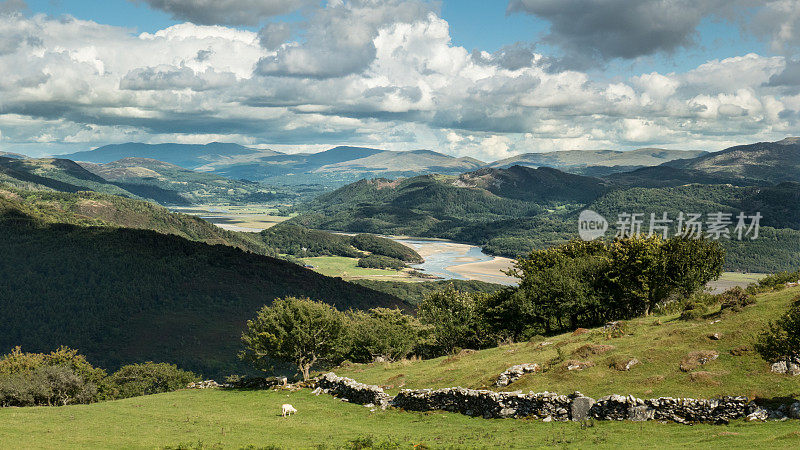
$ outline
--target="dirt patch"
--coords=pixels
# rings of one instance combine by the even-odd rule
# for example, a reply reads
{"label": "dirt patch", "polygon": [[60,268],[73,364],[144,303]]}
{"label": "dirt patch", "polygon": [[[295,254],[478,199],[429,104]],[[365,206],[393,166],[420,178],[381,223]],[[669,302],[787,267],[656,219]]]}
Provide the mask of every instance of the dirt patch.
{"label": "dirt patch", "polygon": [[752,350],[749,346],[743,345],[745,346],[740,346],[730,350],[729,353],[733,356],[743,356],[753,351]]}
{"label": "dirt patch", "polygon": [[615,348],[613,345],[595,344],[586,344],[573,351],[572,354],[581,358],[586,358],[592,355],[597,355],[605,353]]}
{"label": "dirt patch", "polygon": [[634,357],[624,356],[615,356],[608,359],[607,362],[608,366],[613,369],[619,371],[629,371],[633,367],[641,363],[638,359]]}
{"label": "dirt patch", "polygon": [[595,366],[595,362],[587,361],[567,360],[562,366],[565,370],[570,371],[580,371]]}
{"label": "dirt patch", "polygon": [[710,350],[702,350],[700,351],[695,351],[691,352],[682,359],[680,363],[680,370],[686,372],[691,371],[709,362],[717,359],[719,355],[716,351]]}
{"label": "dirt patch", "polygon": [[690,381],[703,384],[716,386],[720,385],[720,382],[714,379],[714,375],[712,372],[704,371],[699,371],[695,372],[692,372],[689,376]]}
{"label": "dirt patch", "polygon": [[588,333],[591,331],[585,328],[577,328],[572,334],[572,336],[576,336]]}

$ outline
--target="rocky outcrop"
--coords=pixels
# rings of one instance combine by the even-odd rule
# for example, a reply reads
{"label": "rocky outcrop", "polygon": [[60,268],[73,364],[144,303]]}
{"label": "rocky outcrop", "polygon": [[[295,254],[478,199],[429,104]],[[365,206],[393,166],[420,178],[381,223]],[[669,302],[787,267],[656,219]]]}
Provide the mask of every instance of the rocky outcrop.
{"label": "rocky outcrop", "polygon": [[800,361],[795,360],[793,361],[788,361],[784,360],[772,364],[771,369],[771,373],[785,374],[789,374],[793,376],[800,375]]}
{"label": "rocky outcrop", "polygon": [[507,386],[520,378],[527,373],[532,373],[541,372],[542,370],[541,365],[534,363],[525,363],[510,367],[500,375],[495,383],[496,386],[501,387]]}
{"label": "rocky outcrop", "polygon": [[187,385],[187,389],[205,389],[220,388],[225,386],[220,384],[213,380],[206,380],[198,382],[192,382]]}
{"label": "rocky outcrop", "polygon": [[384,408],[389,404],[391,397],[383,391],[380,387],[372,385],[367,385],[345,377],[340,377],[331,372],[329,372],[317,379],[316,384],[318,392],[324,392],[352,403],[367,405],[373,405]]}

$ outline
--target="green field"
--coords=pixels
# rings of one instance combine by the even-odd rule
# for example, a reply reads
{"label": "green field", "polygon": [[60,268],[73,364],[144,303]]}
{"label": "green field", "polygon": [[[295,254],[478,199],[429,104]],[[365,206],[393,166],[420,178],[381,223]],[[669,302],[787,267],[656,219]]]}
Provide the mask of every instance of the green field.
{"label": "green field", "polygon": [[[768,363],[752,350],[752,344],[768,322],[784,313],[793,299],[800,295],[800,287],[758,295],[757,303],[737,313],[728,312],[717,317],[712,310],[707,318],[696,321],[680,321],[676,315],[646,317],[626,322],[627,335],[616,338],[607,336],[600,328],[579,335],[565,334],[474,352],[464,351],[459,355],[421,361],[405,361],[381,364],[351,365],[335,370],[338,375],[350,377],[362,382],[399,388],[430,388],[456,386],[475,388],[490,388],[499,374],[512,365],[523,363],[551,364],[554,368],[542,374],[529,374],[508,386],[506,390],[570,393],[576,390],[595,398],[611,394],[630,394],[643,398],[664,396],[681,397],[712,397],[722,395],[745,395],[751,398],[800,397],[800,377],[772,374]],[[680,371],[681,360],[691,351],[709,350],[718,352],[719,358],[689,372]],[[596,364],[581,371],[567,371],[561,362],[552,363],[560,354],[563,361],[576,360]],[[636,358],[642,362],[628,371],[619,371],[609,366],[617,359],[624,360]],[[614,346],[610,350],[596,354],[576,354],[577,349],[588,344]],[[721,335],[718,341],[708,337],[715,333]]]}
{"label": "green field", "polygon": [[[726,426],[619,422],[595,422],[594,426],[584,427],[577,423],[544,423],[540,421],[474,418],[452,413],[415,413],[393,410],[382,411],[342,402],[326,395],[313,396],[308,389],[297,392],[273,391],[182,391],[81,406],[0,409],[0,447],[31,448],[203,448],[239,448],[248,446],[276,448],[356,448],[351,441],[372,437],[378,443],[394,442],[400,446],[384,448],[510,448],[565,447],[622,448],[639,447],[662,448],[696,447],[709,448],[790,448],[800,446],[800,434],[796,422],[745,423],[738,421]],[[288,402],[298,409],[299,413],[287,419],[280,417],[280,405]]]}
{"label": "green field", "polygon": [[420,281],[423,279],[410,277],[408,269],[401,271],[381,269],[363,268],[357,266],[358,259],[345,257],[333,256],[323,256],[321,257],[302,258],[302,261],[314,267],[314,270],[324,275],[332,277],[340,277],[346,280],[359,279],[368,279],[388,281]]}

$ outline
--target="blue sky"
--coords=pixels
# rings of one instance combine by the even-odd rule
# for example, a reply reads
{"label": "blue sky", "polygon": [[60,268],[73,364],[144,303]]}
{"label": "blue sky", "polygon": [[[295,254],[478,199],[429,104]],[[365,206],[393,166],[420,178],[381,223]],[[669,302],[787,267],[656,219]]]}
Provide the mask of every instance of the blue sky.
{"label": "blue sky", "polygon": [[525,152],[580,148],[636,148],[642,146],[718,149],[726,145],[798,134],[800,66],[796,61],[800,32],[800,3],[787,0],[707,0],[695,3],[678,0],[444,0],[436,3],[423,0],[221,0],[211,3],[194,0],[27,0],[20,11],[21,0],[0,0],[0,61],[11,76],[0,87],[0,150],[39,154],[64,152],[131,140],[154,142],[199,142],[221,140],[287,151],[307,151],[344,143],[399,149],[429,148],[456,155],[492,159]]}

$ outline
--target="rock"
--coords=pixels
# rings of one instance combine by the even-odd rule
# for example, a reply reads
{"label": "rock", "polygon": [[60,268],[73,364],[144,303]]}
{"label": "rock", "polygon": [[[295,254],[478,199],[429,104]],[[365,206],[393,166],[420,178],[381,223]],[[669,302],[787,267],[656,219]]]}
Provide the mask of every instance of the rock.
{"label": "rock", "polygon": [[712,340],[719,340],[721,339],[721,335],[718,333],[713,333],[708,335],[708,338]]}
{"label": "rock", "polygon": [[543,419],[543,422],[552,422],[553,418],[550,416],[548,416]]}
{"label": "rock", "polygon": [[499,375],[495,385],[499,387],[505,387],[517,380],[527,373],[532,373],[541,372],[542,370],[541,365],[534,363],[526,363],[513,366],[509,368]]}
{"label": "rock", "polygon": [[692,351],[680,361],[680,370],[686,372],[693,370],[709,362],[717,359],[719,355],[716,351],[709,350]]}
{"label": "rock", "polygon": [[793,376],[800,375],[800,361],[795,360],[793,361],[788,361],[784,360],[772,364],[771,369],[771,373],[784,374],[789,374]]}
{"label": "rock", "polygon": [[375,358],[374,356],[373,363],[376,364],[385,363],[386,361],[386,359],[382,356],[376,356]]}
{"label": "rock", "polygon": [[564,366],[568,371],[583,370],[587,368],[592,367],[596,364],[590,361],[583,362],[574,360],[570,360],[566,362],[565,361]]}
{"label": "rock", "polygon": [[769,412],[762,408],[758,408],[754,411],[746,416],[747,421],[766,421],[769,417]]}
{"label": "rock", "polygon": [[634,366],[640,364],[640,361],[636,358],[617,358],[619,357],[610,359],[609,367],[619,371],[628,371]]}
{"label": "rock", "polygon": [[645,421],[653,419],[655,415],[655,410],[648,406],[642,405],[640,406],[636,406],[629,408],[628,413],[628,420],[633,421]]}
{"label": "rock", "polygon": [[192,382],[187,385],[187,389],[209,389],[225,387],[225,386],[220,384],[213,380],[207,380],[203,381],[197,382]]}
{"label": "rock", "polygon": [[572,336],[576,336],[588,333],[591,331],[585,328],[577,328],[572,334]]}
{"label": "rock", "polygon": [[595,399],[581,395],[573,399],[570,405],[570,414],[571,420],[576,421],[581,421],[585,420],[589,418],[589,412],[592,407],[595,403]]}
{"label": "rock", "polygon": [[789,412],[788,414],[790,418],[795,419],[800,419],[800,401],[793,403],[789,408]]}

